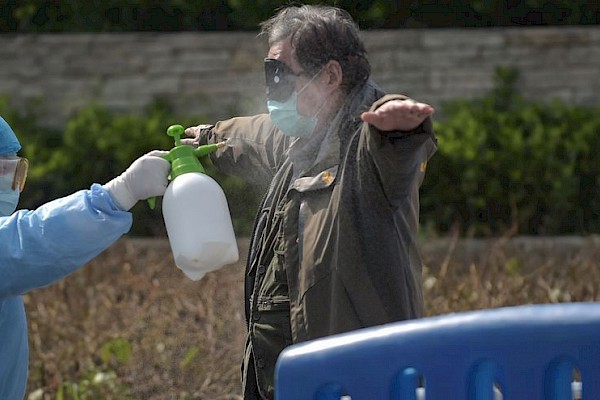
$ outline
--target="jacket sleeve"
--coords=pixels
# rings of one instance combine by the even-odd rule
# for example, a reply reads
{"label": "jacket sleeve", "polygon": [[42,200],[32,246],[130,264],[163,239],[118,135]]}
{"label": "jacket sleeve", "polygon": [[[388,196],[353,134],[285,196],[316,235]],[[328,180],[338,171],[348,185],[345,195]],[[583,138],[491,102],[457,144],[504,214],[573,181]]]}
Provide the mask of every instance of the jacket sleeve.
{"label": "jacket sleeve", "polygon": [[9,216],[0,218],[0,298],[10,297],[22,294],[34,288],[43,287],[63,278],[89,261],[109,246],[130,229],[132,221],[131,213],[120,210],[106,190],[101,185],[93,184],[90,190],[82,190],[68,196],[47,203],[32,211],[20,210]]}
{"label": "jacket sleeve", "polygon": [[233,118],[228,120],[218,122],[213,126],[209,126],[201,131],[200,144],[214,143],[228,139],[228,148],[215,152],[210,155],[212,163],[220,172],[238,177],[250,183],[266,186],[270,182],[290,143],[290,139],[282,134],[272,123],[267,113],[254,116]]}
{"label": "jacket sleeve", "polygon": [[[429,116],[420,126],[409,132],[382,132],[371,125],[363,123],[359,145],[359,163],[372,163],[371,167],[373,168],[389,202],[393,206],[399,206],[407,196],[413,195],[420,186],[424,178],[427,162],[437,149],[437,141],[434,135],[431,118]],[[371,111],[375,110],[384,103],[391,100],[406,100],[407,97],[400,95],[386,95],[373,104]]]}

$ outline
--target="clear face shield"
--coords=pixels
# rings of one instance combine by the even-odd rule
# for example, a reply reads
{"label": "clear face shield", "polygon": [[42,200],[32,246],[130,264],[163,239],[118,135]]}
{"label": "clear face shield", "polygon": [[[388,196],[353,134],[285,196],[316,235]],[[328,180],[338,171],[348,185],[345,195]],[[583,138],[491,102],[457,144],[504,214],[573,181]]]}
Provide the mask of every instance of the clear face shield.
{"label": "clear face shield", "polygon": [[22,192],[25,186],[29,165],[28,159],[14,155],[0,155],[0,193],[6,193],[15,191]]}

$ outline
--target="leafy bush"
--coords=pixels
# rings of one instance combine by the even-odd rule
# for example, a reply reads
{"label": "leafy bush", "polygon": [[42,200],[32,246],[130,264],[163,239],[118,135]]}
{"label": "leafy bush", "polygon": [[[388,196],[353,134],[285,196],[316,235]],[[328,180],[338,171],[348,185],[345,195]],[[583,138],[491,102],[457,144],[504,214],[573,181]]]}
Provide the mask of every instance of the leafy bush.
{"label": "leafy bush", "polygon": [[554,234],[599,232],[600,224],[600,164],[596,149],[600,148],[600,108],[568,106],[558,101],[542,103],[525,101],[514,88],[519,75],[512,69],[497,69],[497,87],[485,97],[473,100],[455,100],[442,105],[443,120],[435,124],[439,142],[439,150],[431,161],[422,190],[422,219],[424,226],[443,232],[458,224],[466,235],[482,235],[497,234],[511,228],[520,234]]}
{"label": "leafy bush", "polygon": [[[0,32],[88,32],[113,31],[257,30],[260,22],[270,17],[279,7],[289,4],[289,0],[261,0],[255,1],[229,0],[225,1],[217,0],[164,2],[150,0],[132,0],[75,1],[63,2],[48,0],[24,0],[20,1],[8,1],[0,10]],[[364,29],[428,28],[443,27],[469,27],[598,24],[600,17],[598,6],[591,6],[587,0],[533,0],[514,2],[498,0],[448,1],[425,1],[399,2],[395,0],[371,0],[358,2],[354,0],[307,0],[302,3],[335,5],[348,11]]]}
{"label": "leafy bush", "polygon": [[[444,234],[456,224],[466,236],[496,235],[509,230],[514,233],[551,235],[596,233],[600,231],[600,163],[596,151],[600,146],[600,108],[569,106],[559,101],[539,102],[527,101],[514,89],[519,77],[513,69],[498,69],[496,87],[485,97],[470,100],[458,99],[443,104],[440,114],[444,117],[434,124],[439,140],[439,151],[431,160],[422,189],[421,220],[425,232]],[[202,118],[175,118],[166,105],[157,103],[140,115],[116,115],[101,106],[91,105],[83,109],[68,122],[63,133],[38,128],[34,116],[27,113],[19,114],[9,109],[5,101],[0,101],[0,112],[13,126],[24,144],[24,154],[31,159],[31,172],[20,206],[26,208],[33,208],[47,201],[90,186],[92,182],[104,183],[120,173],[138,156],[152,149],[171,149],[173,140],[164,133],[167,126],[176,123],[188,126],[206,120]],[[218,174],[209,162],[204,162],[208,174],[214,177],[223,188],[227,197],[236,233],[244,237],[250,233],[260,194],[255,189],[235,178]],[[165,235],[160,209],[152,210],[143,201],[133,208],[134,224],[131,233],[137,235]]]}

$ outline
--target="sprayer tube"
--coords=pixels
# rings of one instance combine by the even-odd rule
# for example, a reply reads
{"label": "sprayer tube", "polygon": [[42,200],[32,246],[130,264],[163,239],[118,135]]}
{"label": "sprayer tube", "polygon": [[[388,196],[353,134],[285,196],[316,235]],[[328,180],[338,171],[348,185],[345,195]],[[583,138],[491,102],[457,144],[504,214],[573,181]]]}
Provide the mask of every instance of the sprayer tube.
{"label": "sprayer tube", "polygon": [[211,153],[217,150],[218,149],[226,146],[226,141],[223,141],[218,143],[200,146],[196,149],[194,151],[194,155],[197,157],[202,157]]}

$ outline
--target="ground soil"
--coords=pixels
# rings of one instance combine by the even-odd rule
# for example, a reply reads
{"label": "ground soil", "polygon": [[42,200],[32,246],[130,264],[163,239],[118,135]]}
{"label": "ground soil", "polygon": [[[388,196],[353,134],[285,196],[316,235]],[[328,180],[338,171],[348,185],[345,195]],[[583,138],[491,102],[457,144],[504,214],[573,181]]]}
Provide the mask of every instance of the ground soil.
{"label": "ground soil", "polygon": [[[57,284],[26,294],[26,303],[29,319],[31,354],[29,392],[32,399],[236,399],[240,399],[239,368],[245,336],[243,304],[243,279],[247,240],[240,240],[240,262],[209,274],[199,282],[190,281],[174,265],[167,239],[124,238],[83,268]],[[524,237],[483,240],[449,238],[421,240],[424,292],[428,316],[461,311],[534,303],[598,301],[600,278],[600,237],[566,237],[544,238]]]}

